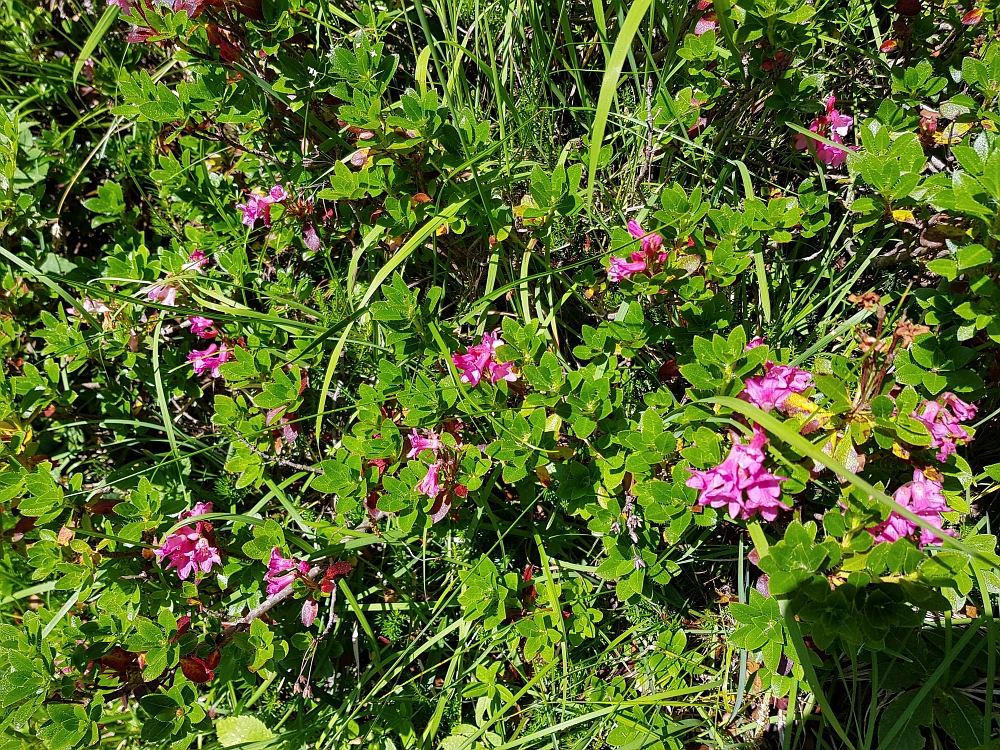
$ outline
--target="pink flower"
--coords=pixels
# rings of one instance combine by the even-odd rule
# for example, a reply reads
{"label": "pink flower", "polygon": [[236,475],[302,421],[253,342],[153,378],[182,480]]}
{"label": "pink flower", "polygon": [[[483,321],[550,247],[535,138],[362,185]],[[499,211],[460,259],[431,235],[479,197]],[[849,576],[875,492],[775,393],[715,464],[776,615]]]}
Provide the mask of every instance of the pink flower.
{"label": "pink flower", "polygon": [[765,345],[765,341],[764,337],[760,336],[756,336],[747,343],[745,347],[744,351],[750,351],[755,348]]}
{"label": "pink flower", "polygon": [[624,259],[616,257],[611,257],[608,275],[608,280],[617,283],[624,279],[629,278],[636,273],[642,272],[646,270],[646,262],[643,260],[629,262]]}
{"label": "pink flower", "polygon": [[411,449],[406,455],[410,459],[418,457],[420,453],[426,450],[434,451],[435,457],[442,446],[441,440],[435,432],[429,432],[427,437],[421,436],[416,429],[413,429],[409,438]]}
{"label": "pink flower", "polygon": [[433,498],[440,494],[442,488],[438,482],[438,474],[441,464],[440,460],[429,466],[426,474],[423,480],[416,486],[415,490]]}
{"label": "pink flower", "polygon": [[189,270],[200,271],[210,261],[203,250],[196,250],[189,254],[187,263],[182,266],[182,271],[191,271]]}
{"label": "pink flower", "polygon": [[482,344],[470,347],[465,354],[453,354],[452,358],[456,368],[462,371],[460,381],[474,386],[478,385],[484,374],[494,384],[502,380],[512,382],[517,380],[517,375],[510,370],[514,362],[496,362],[495,353],[504,342],[496,333],[488,333],[483,335]]}
{"label": "pink flower", "polygon": [[[834,108],[835,98],[832,94],[825,102],[826,114],[814,119],[810,126],[810,131],[827,138],[835,143],[843,144],[853,124],[853,117],[842,114]],[[847,160],[847,151],[840,149],[810,138],[802,134],[797,134],[794,143],[796,150],[806,150],[811,146],[815,148],[817,159],[833,167],[841,167]]]}
{"label": "pink flower", "polygon": [[165,306],[176,306],[176,298],[178,291],[176,287],[170,284],[159,284],[150,286],[143,290],[149,302],[158,302]]}
{"label": "pink flower", "polygon": [[82,306],[85,311],[91,314],[106,313],[111,312],[111,308],[102,301],[87,297],[84,298]]}
{"label": "pink flower", "polygon": [[309,564],[304,561],[297,561],[284,558],[278,547],[273,547],[264,580],[267,584],[266,592],[268,596],[272,596],[292,584],[296,577],[296,571],[305,576],[309,571]]}
{"label": "pink flower", "polygon": [[318,613],[319,605],[316,601],[311,598],[307,598],[303,603],[301,613],[301,621],[304,627],[311,627],[316,618]]}
{"label": "pink flower", "polygon": [[[939,449],[936,456],[939,461],[946,461],[948,456],[955,453],[958,441],[967,442],[973,440],[972,436],[960,423],[961,419],[955,415],[959,412],[969,418],[975,417],[975,407],[963,401],[950,392],[941,397],[945,402],[944,407],[937,401],[925,401],[918,411],[914,411],[910,416],[923,424],[931,434],[931,447]],[[949,405],[955,410],[956,414],[949,410]]]}
{"label": "pink flower", "polygon": [[[169,560],[166,569],[176,569],[180,579],[185,580],[194,572],[209,573],[214,564],[222,564],[218,549],[213,545],[214,537],[209,537],[211,526],[205,522],[197,521],[194,528],[186,525],[176,530],[168,536],[154,553],[161,564],[165,558]],[[180,514],[180,519],[211,512],[212,507],[211,503],[198,503],[190,510]]]}
{"label": "pink flower", "polygon": [[747,379],[744,390],[739,397],[765,411],[769,411],[782,405],[787,397],[793,393],[801,393],[812,385],[812,374],[793,366],[777,365],[770,361],[764,364],[765,375]]}
{"label": "pink flower", "polygon": [[966,422],[972,420],[976,415],[978,408],[973,404],[967,403],[951,392],[946,392],[938,399],[945,407],[949,407],[959,422]]}
{"label": "pink flower", "polygon": [[713,30],[719,28],[719,24],[716,13],[710,13],[698,20],[694,28],[694,34],[700,36],[710,30]]}
{"label": "pink flower", "polygon": [[[663,237],[656,233],[646,233],[637,220],[630,220],[627,225],[628,230],[633,237],[642,240],[641,246],[644,253],[651,258],[657,257],[663,245]],[[633,260],[640,260],[632,253]]]}
{"label": "pink flower", "polygon": [[196,375],[201,375],[210,370],[212,378],[221,377],[220,366],[230,359],[230,351],[224,346],[220,348],[218,345],[213,343],[206,350],[194,350],[188,355],[187,360],[191,362],[194,371]]}
{"label": "pink flower", "polygon": [[213,506],[212,502],[200,502],[195,504],[191,510],[182,512],[178,517],[182,519],[207,514],[212,512]]}
{"label": "pink flower", "polygon": [[129,0],[108,0],[108,6],[114,5],[118,6],[123,13],[127,16],[131,14],[131,5]]}
{"label": "pink flower", "polygon": [[262,218],[266,226],[270,226],[270,205],[289,199],[289,195],[283,186],[279,184],[272,187],[267,195],[250,194],[245,204],[239,204],[235,207],[243,213],[242,223],[249,227],[253,227],[257,220]]}
{"label": "pink flower", "polygon": [[510,370],[514,362],[497,363],[491,361],[488,365],[488,373],[491,383],[495,384],[502,379],[509,382],[515,382],[518,376]]}
{"label": "pink flower", "polygon": [[[919,469],[914,469],[913,481],[902,486],[893,494],[896,502],[930,523],[937,529],[942,529],[942,522],[941,514],[950,510],[942,493],[942,486],[937,482],[926,477]],[[890,542],[909,537],[916,533],[918,525],[893,510],[887,519],[868,531],[875,536],[875,543]],[[919,547],[941,539],[943,534],[955,535],[953,531],[943,531],[939,534],[920,527]]]}
{"label": "pink flower", "polygon": [[253,227],[257,220],[261,218],[265,218],[265,222],[269,224],[269,212],[270,202],[266,197],[255,195],[250,195],[245,204],[237,204],[236,208],[243,212],[242,223],[246,226]]}
{"label": "pink flower", "polygon": [[765,520],[772,521],[787,507],[780,502],[780,483],[788,479],[763,470],[765,455],[762,449],[767,440],[766,436],[759,426],[754,425],[754,436],[749,444],[735,443],[727,457],[721,464],[707,471],[687,469],[694,475],[686,481],[686,486],[700,490],[698,504],[718,508],[725,507],[731,517],[749,519],[759,511]]}
{"label": "pink flower", "polygon": [[217,331],[213,330],[214,322],[210,319],[200,316],[190,316],[188,319],[191,325],[190,330],[196,336],[203,339],[210,339],[214,338],[218,335]]}

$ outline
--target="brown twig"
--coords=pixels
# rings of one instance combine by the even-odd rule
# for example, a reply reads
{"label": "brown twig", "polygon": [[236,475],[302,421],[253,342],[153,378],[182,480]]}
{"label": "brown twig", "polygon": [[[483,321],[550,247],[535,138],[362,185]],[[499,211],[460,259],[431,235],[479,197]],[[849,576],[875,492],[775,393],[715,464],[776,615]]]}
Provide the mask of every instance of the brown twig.
{"label": "brown twig", "polygon": [[255,454],[271,462],[301,471],[305,471],[313,474],[322,475],[323,471],[314,467],[287,460],[279,457],[266,454],[255,447],[247,440],[241,436],[238,438]]}
{"label": "brown twig", "polygon": [[[293,585],[289,585],[267,598],[244,616],[225,628],[216,640],[216,647],[221,648],[229,642],[237,633],[250,626],[253,621],[261,617],[278,604],[291,597],[294,593]],[[313,566],[305,577],[313,581],[325,568],[321,566]]]}

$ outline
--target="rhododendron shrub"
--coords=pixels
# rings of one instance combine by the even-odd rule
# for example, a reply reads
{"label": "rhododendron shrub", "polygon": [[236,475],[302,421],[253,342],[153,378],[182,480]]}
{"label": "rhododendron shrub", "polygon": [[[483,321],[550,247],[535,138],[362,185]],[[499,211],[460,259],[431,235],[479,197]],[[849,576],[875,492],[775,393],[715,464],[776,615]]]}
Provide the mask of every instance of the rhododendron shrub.
{"label": "rhododendron shrub", "polygon": [[996,3],[821,3],[808,0],[666,3],[325,3],[193,0],[10,4],[0,13],[0,749],[286,747],[357,750],[730,747],[987,748],[995,739],[998,485],[1000,113]]}

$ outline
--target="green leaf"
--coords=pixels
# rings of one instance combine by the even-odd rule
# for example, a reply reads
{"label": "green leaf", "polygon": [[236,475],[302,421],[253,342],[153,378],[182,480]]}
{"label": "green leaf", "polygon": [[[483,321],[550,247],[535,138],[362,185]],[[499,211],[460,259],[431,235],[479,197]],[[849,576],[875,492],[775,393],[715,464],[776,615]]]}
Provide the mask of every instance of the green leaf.
{"label": "green leaf", "polygon": [[960,248],[956,254],[958,271],[963,271],[972,268],[990,263],[994,260],[992,254],[985,246],[974,244]]}
{"label": "green leaf", "polygon": [[273,733],[261,720],[254,716],[245,715],[228,717],[217,720],[215,726],[219,742],[223,747],[227,747],[250,742],[258,742],[270,740],[274,737]]}
{"label": "green leaf", "polygon": [[600,164],[600,155],[611,108],[617,94],[619,80],[626,60],[631,52],[634,38],[647,13],[651,0],[636,0],[630,6],[608,59],[599,94],[597,106],[590,135],[590,154],[588,171],[587,202],[588,207],[593,208],[595,183]]}

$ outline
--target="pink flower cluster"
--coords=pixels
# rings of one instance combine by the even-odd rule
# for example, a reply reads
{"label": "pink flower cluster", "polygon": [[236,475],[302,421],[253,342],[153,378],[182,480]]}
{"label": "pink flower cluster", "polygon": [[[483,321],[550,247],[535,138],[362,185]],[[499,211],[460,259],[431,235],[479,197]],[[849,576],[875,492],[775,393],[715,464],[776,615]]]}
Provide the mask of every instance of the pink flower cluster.
{"label": "pink flower cluster", "polygon": [[270,211],[271,205],[287,200],[290,196],[282,185],[278,184],[272,187],[266,195],[252,194],[248,197],[246,204],[237,204],[236,208],[242,212],[242,223],[248,227],[253,227],[258,219],[263,219],[266,226],[271,226]]}
{"label": "pink flower cluster", "polygon": [[655,268],[665,262],[668,254],[663,249],[663,237],[656,233],[646,233],[637,220],[629,220],[627,229],[634,238],[642,240],[641,246],[643,250],[630,253],[631,263],[625,259],[616,257],[611,257],[608,273],[608,279],[616,283],[637,273],[647,272],[650,276],[655,272]]}
{"label": "pink flower cluster", "polygon": [[268,596],[273,596],[293,583],[296,577],[296,572],[305,575],[309,573],[309,566],[307,562],[284,558],[279,548],[273,547],[264,580],[267,584],[266,592]]}
{"label": "pink flower cluster", "polygon": [[[841,114],[835,107],[835,96],[831,95],[825,102],[826,114],[814,119],[810,126],[810,131],[842,145],[853,123],[853,117]],[[841,167],[847,160],[847,151],[832,146],[828,144],[808,137],[802,134],[796,134],[794,143],[796,150],[805,150],[811,147],[815,149],[816,158],[832,167]]]}
{"label": "pink flower cluster", "polygon": [[[204,573],[209,573],[214,564],[223,564],[219,552],[215,546],[210,524],[198,520],[193,528],[189,526],[183,526],[169,535],[155,552],[158,562],[162,563],[165,558],[169,560],[166,569],[176,568],[180,579],[185,580],[194,572],[199,570]],[[212,512],[212,503],[197,503],[192,510],[179,514],[181,519]]]}
{"label": "pink flower cluster", "polygon": [[[942,493],[941,483],[928,478],[918,469],[914,469],[913,481],[899,487],[894,494],[895,501],[939,529],[943,528],[941,514],[950,510]],[[892,510],[887,519],[868,531],[873,534],[875,543],[891,542],[914,535],[918,529],[917,524]],[[920,526],[919,546],[936,542],[944,534],[955,535],[951,530],[937,534]]]}
{"label": "pink flower cluster", "polygon": [[745,390],[740,394],[740,398],[765,411],[770,411],[781,406],[791,393],[802,393],[812,385],[812,375],[794,366],[776,365],[769,360],[764,364],[765,375],[749,378],[745,384]]}
{"label": "pink flower cluster", "polygon": [[946,461],[948,456],[955,453],[958,441],[967,442],[973,439],[971,434],[960,423],[973,419],[977,412],[977,407],[964,401],[951,392],[946,392],[936,401],[925,401],[919,409],[911,414],[912,418],[922,423],[931,434],[933,448],[938,448],[937,457],[939,461]]}
{"label": "pink flower cluster", "polygon": [[502,380],[513,382],[517,380],[517,376],[511,369],[513,362],[498,362],[495,357],[495,352],[505,343],[497,334],[488,333],[483,335],[481,344],[470,347],[465,354],[453,354],[452,357],[455,367],[462,371],[459,381],[469,384],[474,387],[478,385],[484,375],[494,384]]}
{"label": "pink flower cluster", "polygon": [[763,468],[765,457],[763,447],[767,441],[766,435],[758,425],[754,425],[754,434],[750,444],[734,443],[729,455],[720,465],[708,470],[687,469],[694,475],[685,482],[687,486],[699,490],[698,504],[718,508],[726,508],[731,518],[749,519],[759,511],[764,520],[773,521],[781,511],[787,509],[780,501],[780,483],[788,479],[768,472]]}
{"label": "pink flower cluster", "polygon": [[220,366],[231,358],[231,352],[224,344],[221,348],[218,344],[213,343],[204,350],[194,350],[186,357],[191,364],[196,375],[202,375],[206,372],[210,372],[212,378],[221,378]]}
{"label": "pink flower cluster", "polygon": [[[299,573],[304,576],[309,573],[309,566],[307,562],[284,558],[278,547],[273,547],[264,579],[267,585],[266,592],[268,596],[272,596],[280,592],[292,584]],[[311,627],[318,613],[318,603],[310,597],[304,600],[301,612],[301,622],[306,627]]]}

